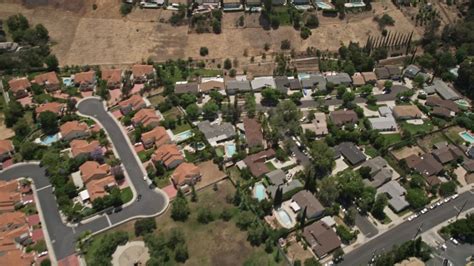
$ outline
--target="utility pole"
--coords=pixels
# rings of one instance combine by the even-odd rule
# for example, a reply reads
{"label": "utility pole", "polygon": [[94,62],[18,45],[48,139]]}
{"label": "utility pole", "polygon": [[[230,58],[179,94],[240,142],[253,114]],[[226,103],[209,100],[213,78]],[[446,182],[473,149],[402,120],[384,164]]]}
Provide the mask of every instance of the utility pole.
{"label": "utility pole", "polygon": [[458,212],[456,216],[456,221],[458,218],[458,217],[461,213],[465,207],[468,201],[469,200],[466,200]]}
{"label": "utility pole", "polygon": [[419,227],[418,226],[417,231],[413,238],[413,240],[415,240],[421,231],[422,229],[423,223],[421,223]]}

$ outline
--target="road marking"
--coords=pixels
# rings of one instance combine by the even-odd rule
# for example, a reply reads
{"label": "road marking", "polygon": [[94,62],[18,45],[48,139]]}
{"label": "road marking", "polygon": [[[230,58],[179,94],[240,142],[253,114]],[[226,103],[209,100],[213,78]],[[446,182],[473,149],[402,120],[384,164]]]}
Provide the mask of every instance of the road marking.
{"label": "road marking", "polygon": [[459,212],[459,208],[458,210],[457,206],[453,206],[454,209]]}
{"label": "road marking", "polygon": [[106,214],[105,216],[109,224],[109,226],[112,226],[112,224],[108,215]]}
{"label": "road marking", "polygon": [[76,233],[75,228],[76,227],[72,227],[73,234],[75,234]]}
{"label": "road marking", "polygon": [[48,185],[43,187],[35,190],[37,191],[38,192],[44,189],[51,187],[51,185]]}

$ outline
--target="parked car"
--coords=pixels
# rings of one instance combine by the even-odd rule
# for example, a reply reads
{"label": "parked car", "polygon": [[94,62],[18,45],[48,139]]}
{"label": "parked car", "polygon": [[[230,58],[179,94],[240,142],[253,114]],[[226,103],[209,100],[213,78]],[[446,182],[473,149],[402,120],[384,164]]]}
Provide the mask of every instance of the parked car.
{"label": "parked car", "polygon": [[456,245],[460,244],[459,243],[455,238],[451,237],[450,240],[450,241]]}

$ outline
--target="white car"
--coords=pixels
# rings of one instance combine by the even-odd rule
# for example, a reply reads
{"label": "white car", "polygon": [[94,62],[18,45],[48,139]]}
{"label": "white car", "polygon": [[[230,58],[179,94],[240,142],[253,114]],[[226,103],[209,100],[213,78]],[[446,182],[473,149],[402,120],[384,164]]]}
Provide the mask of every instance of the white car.
{"label": "white car", "polygon": [[436,203],[437,206],[441,206],[444,202],[441,200]]}
{"label": "white car", "polygon": [[437,204],[434,204],[428,207],[431,209],[431,210],[437,207]]}
{"label": "white car", "polygon": [[455,194],[450,198],[455,199],[460,196],[459,195],[458,193],[457,193]]}
{"label": "white car", "polygon": [[39,252],[38,257],[42,257],[47,255],[48,253],[49,252],[45,251],[40,253]]}
{"label": "white car", "polygon": [[417,217],[414,217],[414,215],[412,215],[408,217],[408,221],[411,221]]}
{"label": "white car", "polygon": [[451,242],[452,242],[456,245],[460,244],[459,243],[455,238],[452,237],[450,238]]}
{"label": "white car", "polygon": [[424,214],[429,210],[426,208],[425,208],[421,210],[421,213]]}
{"label": "white car", "polygon": [[447,248],[446,244],[442,244],[441,247],[442,250],[446,250]]}

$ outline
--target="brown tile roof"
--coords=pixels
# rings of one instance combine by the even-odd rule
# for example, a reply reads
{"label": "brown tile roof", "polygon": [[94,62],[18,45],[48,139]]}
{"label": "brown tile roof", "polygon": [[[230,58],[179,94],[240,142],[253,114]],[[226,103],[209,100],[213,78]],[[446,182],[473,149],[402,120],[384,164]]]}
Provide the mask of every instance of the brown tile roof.
{"label": "brown tile roof", "polygon": [[155,162],[161,161],[166,167],[169,167],[175,160],[182,161],[185,159],[184,158],[180,152],[176,144],[164,144],[157,149],[152,156],[152,160]]}
{"label": "brown tile roof", "polygon": [[94,81],[95,73],[96,72],[91,70],[91,71],[76,73],[74,76],[74,82],[77,84],[89,83],[93,83]]}
{"label": "brown tile roof", "polygon": [[262,146],[264,141],[261,126],[259,122],[254,118],[249,118],[245,117],[243,120],[244,127],[245,131],[246,143],[247,141],[248,146],[252,147],[257,146]]}
{"label": "brown tile roof", "polygon": [[433,176],[425,177],[425,179],[428,184],[428,185],[433,186],[441,184],[441,180],[436,176],[434,174]]}
{"label": "brown tile roof", "polygon": [[173,171],[172,177],[174,184],[178,185],[182,185],[186,180],[200,175],[200,171],[198,167],[192,163],[189,163],[185,162],[181,164]]}
{"label": "brown tile roof", "polygon": [[103,69],[101,75],[101,79],[106,80],[108,85],[116,84],[121,82],[122,80],[122,70],[118,69]]}
{"label": "brown tile roof", "polygon": [[144,107],[146,104],[144,100],[141,96],[137,95],[134,95],[127,99],[120,102],[119,101],[119,106],[123,108],[125,108],[131,106],[132,108],[132,110],[137,110]]}
{"label": "brown tile roof", "polygon": [[0,140],[0,154],[4,154],[8,152],[12,152],[14,151],[14,147],[12,141],[8,140]]}
{"label": "brown tile roof", "polygon": [[307,208],[307,210],[306,214],[307,218],[314,218],[322,214],[325,209],[319,201],[312,193],[307,190],[302,190],[295,194],[292,198],[298,205],[301,209]]}
{"label": "brown tile roof", "polygon": [[436,149],[432,151],[433,156],[440,162],[443,164],[450,162],[456,159],[455,155],[451,152],[451,149],[447,146],[446,146],[439,149]]}
{"label": "brown tile roof", "polygon": [[327,225],[321,221],[319,221],[305,227],[303,231],[303,235],[305,239],[308,243],[311,248],[320,259],[332,251],[340,247],[341,243],[339,238],[332,228]]}
{"label": "brown tile roof", "polygon": [[405,159],[409,168],[413,169],[421,174],[426,177],[430,177],[429,176],[438,174],[443,168],[443,166],[436,160],[432,154],[426,154],[419,156],[415,155],[411,155]]}
{"label": "brown tile roof", "polygon": [[191,93],[196,94],[199,92],[199,87],[197,83],[195,82],[190,82],[186,83],[177,83],[175,86],[175,91],[173,91],[177,94]]}
{"label": "brown tile roof", "polygon": [[253,176],[258,177],[271,171],[270,170],[265,164],[265,161],[275,156],[275,151],[272,149],[268,149],[248,156],[243,160],[249,169]]}
{"label": "brown tile roof", "polygon": [[157,148],[158,147],[162,145],[170,142],[171,140],[167,133],[165,128],[160,126],[159,126],[150,131],[143,133],[141,137],[142,142],[147,143],[154,142]]}
{"label": "brown tile roof", "polygon": [[360,86],[365,84],[365,82],[364,78],[361,73],[354,73],[353,77],[352,75],[353,84],[356,86]]}
{"label": "brown tile roof", "polygon": [[161,120],[159,116],[157,115],[155,110],[147,108],[148,109],[142,109],[140,110],[133,116],[132,121],[134,125],[136,125],[140,124],[146,127],[149,126],[157,126],[160,120]]}
{"label": "brown tile roof", "polygon": [[98,178],[99,179],[104,177],[108,175],[110,171],[110,166],[106,164],[104,164],[100,165],[100,164],[94,161],[86,161],[86,162],[82,164],[79,168],[83,182],[86,184],[91,180],[94,178]]}
{"label": "brown tile roof", "polygon": [[336,126],[339,126],[350,123],[357,123],[358,119],[358,117],[356,113],[352,110],[338,110],[331,112],[329,116],[331,120]]}
{"label": "brown tile roof", "polygon": [[7,212],[0,214],[0,231],[7,231],[25,224],[27,223],[26,216],[23,212],[17,211],[13,212]]}
{"label": "brown tile roof", "polygon": [[145,76],[154,72],[154,69],[152,65],[142,65],[138,64],[132,66],[132,73],[135,78]]}
{"label": "brown tile roof", "polygon": [[16,93],[20,91],[28,89],[28,88],[32,86],[27,78],[19,78],[17,79],[13,79],[8,82],[10,89],[13,93]]}
{"label": "brown tile roof", "polygon": [[115,186],[116,182],[114,177],[110,175],[97,179],[93,179],[91,180],[85,185],[87,190],[89,194],[90,200],[92,201],[96,199],[104,196],[108,194],[106,188],[108,186]]}
{"label": "brown tile roof", "polygon": [[0,265],[5,265],[26,266],[30,266],[33,264],[34,260],[34,254],[32,253],[23,253],[21,250],[17,249],[12,249],[14,250],[10,250],[3,252],[0,256]]}
{"label": "brown tile roof", "polygon": [[432,109],[431,113],[432,115],[444,117],[448,118],[451,117],[451,111],[443,107],[436,106]]}
{"label": "brown tile roof", "polygon": [[55,72],[49,72],[45,73],[35,76],[34,80],[36,84],[41,85],[59,85],[60,83],[60,82]]}
{"label": "brown tile roof", "polygon": [[213,80],[212,80],[200,84],[199,89],[200,87],[200,91],[205,93],[212,90],[222,90],[225,88],[224,83],[224,82]]}
{"label": "brown tile roof", "polygon": [[95,140],[91,142],[85,141],[87,140],[83,140],[75,139],[77,140],[72,140],[70,143],[71,148],[71,152],[74,158],[75,157],[85,154],[89,154],[100,147],[100,145],[99,141]]}
{"label": "brown tile roof", "polygon": [[398,105],[393,108],[393,113],[395,117],[395,118],[404,119],[408,118],[410,119],[417,118],[421,118],[422,114],[422,113],[418,108],[417,106],[413,105]]}
{"label": "brown tile roof", "polygon": [[454,101],[441,99],[440,97],[436,96],[429,96],[431,97],[427,97],[425,104],[425,105],[432,106],[442,107],[451,111],[458,113],[460,110],[456,103]]}
{"label": "brown tile roof", "polygon": [[37,116],[43,112],[48,111],[52,112],[58,115],[60,115],[64,107],[64,104],[56,102],[48,102],[50,103],[45,103],[41,104],[35,109]]}
{"label": "brown tile roof", "polygon": [[6,181],[0,180],[0,212],[7,211],[12,211],[15,209],[15,205],[16,203],[21,201],[21,195],[18,189],[18,181],[16,180]]}
{"label": "brown tile roof", "polygon": [[377,81],[377,77],[374,72],[362,72],[361,74],[363,77],[365,81],[365,82],[376,81]]}
{"label": "brown tile roof", "polygon": [[87,124],[82,122],[76,121],[69,121],[64,124],[60,126],[60,131],[63,137],[68,135],[72,132],[75,131],[81,131],[85,132],[89,129],[88,128]]}

